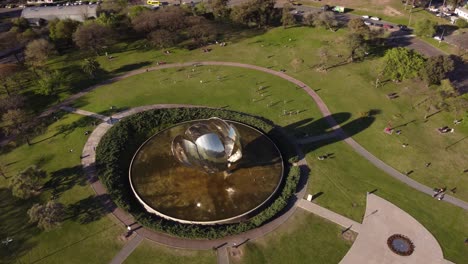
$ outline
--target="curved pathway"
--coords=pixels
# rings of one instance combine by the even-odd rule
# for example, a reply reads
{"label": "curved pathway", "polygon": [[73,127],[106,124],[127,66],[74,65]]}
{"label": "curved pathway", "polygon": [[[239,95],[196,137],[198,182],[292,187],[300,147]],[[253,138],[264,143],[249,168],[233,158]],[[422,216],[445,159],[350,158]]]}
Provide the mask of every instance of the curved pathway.
{"label": "curved pathway", "polygon": [[[331,115],[332,114],[324,102],[314,90],[301,81],[294,78],[282,72],[277,71],[259,66],[241,63],[220,61],[202,61],[200,62],[191,62],[179,63],[160,65],[143,69],[135,70],[108,80],[101,84],[92,86],[81,92],[72,96],[60,104],[49,109],[40,115],[43,116],[47,115],[69,104],[75,100],[83,96],[90,91],[102,86],[139,74],[151,71],[169,68],[194,66],[203,65],[227,66],[245,68],[259,71],[271,74],[284,79],[296,85],[302,89],[314,100],[325,119],[332,129],[336,130],[337,136],[342,139],[348,144],[358,153],[377,167],[396,179],[412,187],[417,190],[432,196],[433,192],[432,188],[424,185],[408,177],[382,161],[369,152],[353,139],[351,137],[347,137],[345,133]],[[449,195],[445,195],[444,201],[464,209],[468,211],[468,203],[459,199]]]}

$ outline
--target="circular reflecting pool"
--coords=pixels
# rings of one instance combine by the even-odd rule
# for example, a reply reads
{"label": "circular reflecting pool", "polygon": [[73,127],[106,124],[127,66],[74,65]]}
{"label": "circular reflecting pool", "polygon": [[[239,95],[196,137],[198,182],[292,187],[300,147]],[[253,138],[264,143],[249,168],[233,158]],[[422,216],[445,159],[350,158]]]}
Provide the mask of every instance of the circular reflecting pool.
{"label": "circular reflecting pool", "polygon": [[387,243],[390,249],[395,253],[402,256],[408,256],[412,254],[414,250],[414,246],[411,240],[405,236],[400,234],[397,234],[390,236],[387,241]]}
{"label": "circular reflecting pool", "polygon": [[259,131],[247,125],[231,121],[227,122],[233,124],[239,132],[243,149],[243,157],[231,167],[232,170],[229,175],[221,172],[217,173],[210,173],[191,167],[187,167],[176,160],[171,151],[171,143],[176,136],[183,134],[186,129],[199,121],[195,120],[188,122],[182,123],[155,134],[142,145],[134,156],[130,168],[130,180],[131,186],[137,198],[147,211],[169,219],[185,223],[212,224],[239,221],[266,202],[276,191],[281,181],[283,173],[283,163],[281,155],[274,143],[265,135]]}

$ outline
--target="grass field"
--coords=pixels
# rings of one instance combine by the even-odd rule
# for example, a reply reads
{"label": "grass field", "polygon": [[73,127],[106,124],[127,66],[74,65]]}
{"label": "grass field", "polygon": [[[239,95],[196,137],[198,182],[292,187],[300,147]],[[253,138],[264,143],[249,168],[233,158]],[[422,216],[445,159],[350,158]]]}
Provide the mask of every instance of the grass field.
{"label": "grass field", "polygon": [[[312,99],[304,95],[304,92],[291,83],[280,78],[264,73],[233,67],[224,67],[204,66],[202,67],[194,67],[171,69],[146,73],[131,77],[116,83],[102,87],[77,100],[73,106],[100,113],[109,113],[109,106],[116,106],[116,111],[142,105],[171,103],[178,104],[191,104],[218,107],[223,107],[265,117],[275,121],[283,127],[299,121],[316,119],[320,114]],[[283,110],[298,112],[300,113],[285,117]],[[261,91],[257,90],[260,86],[264,87]]]}
{"label": "grass field", "polygon": [[[327,141],[303,146],[304,150],[309,153],[306,158],[311,169],[307,193],[314,194],[322,193],[315,201],[323,206],[357,221],[361,223],[365,210],[366,204],[366,193],[375,190],[377,195],[393,203],[407,212],[424,225],[436,238],[442,247],[445,257],[457,263],[462,263],[468,256],[464,243],[465,235],[468,228],[468,213],[462,209],[439,201],[417,191],[402,183],[398,182],[381,171],[356,153],[344,142]],[[316,157],[327,153],[333,153],[333,157],[320,162]]]}
{"label": "grass field", "polygon": [[[455,196],[468,201],[467,178],[461,172],[467,168],[466,157],[468,126],[467,117],[462,125],[457,126],[453,134],[441,135],[434,131],[438,127],[451,124],[455,116],[446,112],[437,113],[425,121],[424,115],[434,113],[424,101],[433,91],[416,82],[388,83],[377,89],[374,84],[380,60],[371,58],[364,62],[335,67],[326,73],[315,72],[318,59],[317,51],[321,46],[334,47],[333,52],[340,53],[340,38],[347,32],[343,30],[333,33],[325,30],[298,27],[289,29],[274,29],[267,32],[254,32],[253,36],[234,39],[225,47],[213,46],[210,53],[172,49],[171,55],[165,55],[160,51],[136,48],[142,43],[119,44],[120,48],[128,51],[111,54],[116,59],[99,58],[100,63],[110,76],[155,64],[157,61],[176,62],[210,60],[243,62],[285,71],[316,89],[347,132],[367,149],[388,164],[403,172],[414,170],[410,177],[430,186],[457,188]],[[13,236],[16,241],[8,248],[0,248],[0,257],[12,263],[17,255],[24,262],[54,263],[80,255],[71,261],[84,264],[94,257],[106,263],[117,253],[122,243],[116,238],[123,231],[103,214],[98,203],[91,197],[93,193],[85,183],[80,168],[80,153],[86,138],[84,131],[92,129],[90,119],[66,114],[33,141],[33,146],[22,145],[0,157],[7,166],[8,177],[35,163],[49,173],[48,184],[42,195],[34,200],[24,202],[14,199],[6,188],[8,182],[0,177],[0,193],[2,197],[0,237]],[[283,80],[261,73],[228,67],[196,67],[194,72],[189,68],[146,73],[100,88],[77,101],[74,106],[109,115],[109,106],[116,106],[119,111],[132,106],[160,103],[179,103],[218,106],[264,116],[273,120],[298,137],[307,134],[316,135],[328,131],[314,104],[305,93]],[[466,213],[445,203],[438,203],[425,195],[413,191],[381,172],[351,151],[343,142],[306,150],[312,163],[311,192],[325,192],[317,201],[321,204],[356,220],[363,216],[365,191],[378,188],[378,194],[399,206],[425,225],[439,240],[447,257],[455,261],[466,260],[466,251],[461,239],[468,229]],[[59,201],[67,205],[73,213],[58,230],[43,232],[27,223],[26,210],[36,201],[46,202],[52,194],[52,186],[56,186]],[[284,239],[268,247],[255,243],[247,247],[245,261],[273,259],[293,256],[292,249],[282,252],[278,248],[293,246]],[[309,254],[325,255],[324,250],[335,249],[335,242],[340,251],[329,253],[338,261],[348,247],[331,238],[330,246],[322,247],[313,243],[321,240],[309,238],[311,242],[306,246],[320,248]],[[57,58],[51,62],[51,67],[73,69],[78,63],[79,55],[74,54]],[[315,154],[336,151],[336,164],[328,166],[331,162],[316,164]],[[382,130],[389,122],[403,131],[400,136],[383,134]],[[376,114],[370,122],[357,121],[363,113],[372,109]],[[80,82],[73,91],[62,91],[58,97],[62,99],[84,87],[87,82]],[[300,110],[299,114],[286,117],[281,115],[283,110]],[[401,96],[395,100],[388,100],[385,95],[395,91]],[[287,239],[301,241],[301,232],[297,231]],[[267,86],[263,97],[254,90],[260,86]],[[401,143],[409,143],[409,148],[402,149]],[[338,63],[341,58],[334,56],[330,59]],[[429,169],[423,165],[431,161]],[[325,237],[334,237],[332,232]],[[96,245],[101,248],[96,252]]]}
{"label": "grass field", "polygon": [[[17,259],[23,263],[61,263],[65,260],[69,263],[108,263],[124,243],[118,240],[118,236],[123,232],[123,228],[110,220],[94,197],[94,193],[86,182],[85,177],[81,172],[80,163],[81,151],[86,139],[84,132],[92,129],[90,119],[75,115],[59,114],[60,119],[48,127],[43,134],[31,140],[32,146],[23,145],[6,154],[1,156],[2,163],[9,165],[6,174],[9,178],[19,171],[31,165],[36,165],[48,172],[48,176],[45,180],[44,190],[41,195],[27,201],[23,201],[13,197],[7,186],[7,180],[0,178],[0,223],[0,237],[3,239],[8,236],[14,239],[7,249],[3,245],[0,249],[0,259],[13,263]],[[57,201],[66,205],[67,209],[66,219],[60,228],[47,232],[41,231],[32,224],[28,223],[27,211],[35,202],[47,202],[54,191],[57,196]]]}
{"label": "grass field", "polygon": [[259,239],[247,243],[240,247],[241,253],[234,257],[231,256],[231,263],[255,264],[260,263],[330,263],[338,263],[344,256],[350,247],[352,242],[343,238],[341,234],[341,227],[320,218],[301,209],[297,209],[297,212],[284,224],[275,231]]}
{"label": "grass field", "polygon": [[[454,118],[463,118],[446,112],[438,113],[425,120],[424,115],[436,113],[436,109],[430,109],[431,101],[436,95],[436,91],[425,87],[422,83],[409,81],[398,84],[388,82],[376,89],[374,84],[380,62],[378,59],[370,59],[364,62],[341,66],[325,73],[320,73],[313,70],[315,52],[312,47],[318,47],[323,41],[316,39],[315,29],[303,28],[295,28],[286,30],[279,29],[273,30],[264,35],[232,44],[229,48],[214,47],[211,53],[204,55],[204,60],[229,60],[245,62],[277,69],[285,69],[288,74],[305,82],[319,93],[333,113],[344,113],[349,116],[343,123],[356,140],[378,157],[402,172],[413,171],[412,177],[429,186],[446,186],[452,188],[458,187],[457,197],[468,200],[468,190],[459,186],[467,186],[468,180],[462,173],[468,165],[462,151],[468,148],[468,141],[464,138],[468,131],[468,122],[456,127],[456,133],[445,135],[437,133],[436,128],[451,124]],[[192,72],[190,68],[147,73],[116,83],[102,87],[79,100],[75,105],[91,111],[104,112],[112,105],[122,108],[155,103],[185,103],[215,106],[228,106],[233,109],[263,115],[284,125],[296,122],[288,128],[294,127],[295,135],[312,134],[319,134],[325,131],[323,122],[317,122],[316,108],[310,99],[302,98],[305,94],[286,82],[262,73],[230,68],[201,67]],[[131,58],[140,64],[140,58],[151,58],[149,54],[130,53],[116,54],[116,61],[103,63],[105,68],[109,70],[117,63],[122,64]],[[359,118],[362,113],[372,109],[376,110],[375,120],[365,129],[354,126],[351,122]],[[176,62],[199,60],[201,55],[194,53],[186,54],[175,50],[173,56],[165,56]],[[268,85],[275,83],[266,93],[272,96],[262,99],[253,91],[260,81]],[[402,136],[386,135],[381,131],[389,124],[403,131]],[[289,110],[308,110],[290,118],[279,118],[284,109]],[[289,63],[300,56],[296,54],[301,54],[300,58],[307,58],[300,66]],[[395,100],[387,100],[386,93],[397,92],[400,97]],[[327,40],[333,33],[317,30]],[[241,86],[236,82],[235,76],[240,80],[239,75],[246,75]],[[241,56],[234,60],[230,55],[233,49]],[[428,161],[433,165],[427,170],[421,170]],[[291,51],[274,53],[274,47]],[[224,81],[217,81],[217,76],[228,76]],[[211,89],[209,93],[214,99],[206,97],[206,88]],[[254,98],[264,100],[254,103],[248,101]],[[411,146],[406,149],[401,148],[403,142]],[[284,105],[281,100],[296,100]],[[298,38],[290,42],[288,37],[293,35]],[[274,107],[268,108],[268,103],[274,103]],[[246,96],[251,99],[245,99],[240,97]]]}
{"label": "grass field", "polygon": [[124,264],[150,264],[154,263],[163,264],[187,263],[196,264],[216,264],[216,255],[215,251],[200,251],[184,250],[164,247],[152,242],[145,240],[140,244],[124,262]]}

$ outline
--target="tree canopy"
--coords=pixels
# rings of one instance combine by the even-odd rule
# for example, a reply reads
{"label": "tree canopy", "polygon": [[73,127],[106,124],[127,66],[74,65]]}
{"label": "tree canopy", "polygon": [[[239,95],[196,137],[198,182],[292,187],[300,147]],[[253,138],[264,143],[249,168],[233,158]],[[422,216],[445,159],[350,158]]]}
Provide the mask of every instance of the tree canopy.
{"label": "tree canopy", "polygon": [[241,24],[248,26],[255,27],[265,27],[272,24],[275,21],[277,13],[275,8],[274,8],[276,0],[251,0],[240,5],[233,7],[231,14],[231,20],[236,23]]}
{"label": "tree canopy", "polygon": [[454,69],[454,60],[447,56],[439,55],[441,56],[430,57],[427,61],[422,71],[422,75],[424,80],[429,84],[439,84],[442,79],[446,78],[447,73],[448,73]]}
{"label": "tree canopy", "polygon": [[405,48],[399,47],[397,48],[393,48],[389,50],[385,53],[384,60],[384,67],[383,74],[394,80],[400,80],[412,78],[416,77],[424,66],[425,60],[422,56],[412,50],[407,49]]}
{"label": "tree canopy", "polygon": [[31,166],[18,174],[12,178],[10,182],[10,186],[12,190],[12,194],[17,197],[24,199],[27,199],[36,194],[42,186],[42,179],[46,177],[46,172],[40,169],[35,166]]}
{"label": "tree canopy", "polygon": [[102,25],[96,22],[91,22],[79,26],[73,35],[73,39],[77,46],[82,49],[91,51],[97,54],[101,51],[106,47],[114,42],[115,36],[114,31],[110,27]]}
{"label": "tree canopy", "polygon": [[56,53],[55,49],[53,45],[53,44],[46,40],[41,38],[41,39],[34,40],[29,43],[26,47],[25,54],[26,63],[33,67],[43,67],[50,56]]}
{"label": "tree canopy", "polygon": [[59,226],[64,217],[65,209],[64,205],[53,201],[49,201],[44,205],[39,204],[35,204],[27,211],[31,223],[37,223],[37,226],[42,229],[48,231],[55,228]]}
{"label": "tree canopy", "polygon": [[424,20],[419,20],[415,25],[414,32],[416,35],[421,36],[432,37],[436,33],[436,29],[437,23],[427,19],[422,19]]}
{"label": "tree canopy", "polygon": [[50,21],[48,25],[49,29],[49,35],[52,40],[56,42],[61,42],[64,44],[72,44],[73,42],[73,34],[81,23],[75,20],[68,19],[64,19],[60,20],[56,19],[51,21]]}

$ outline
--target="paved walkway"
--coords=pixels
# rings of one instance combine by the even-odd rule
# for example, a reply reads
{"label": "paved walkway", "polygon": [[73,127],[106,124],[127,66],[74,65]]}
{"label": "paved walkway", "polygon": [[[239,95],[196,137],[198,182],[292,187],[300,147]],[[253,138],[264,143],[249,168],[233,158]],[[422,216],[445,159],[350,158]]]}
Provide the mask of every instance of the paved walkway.
{"label": "paved walkway", "polygon": [[[393,204],[373,194],[368,194],[367,199],[366,212],[358,235],[352,246],[340,263],[344,264],[367,263],[395,264],[416,263],[450,263],[450,261],[444,259],[442,250],[437,241],[427,229],[408,214]],[[387,245],[387,239],[393,234],[402,234],[409,238],[415,245],[415,251],[409,256],[400,256],[392,252]]]}
{"label": "paved walkway", "polygon": [[325,208],[318,205],[312,202],[310,202],[304,199],[301,199],[301,200],[298,204],[299,207],[303,209],[319,216],[335,223],[343,227],[348,228],[358,233],[361,231],[361,224],[355,221],[345,217]]}
{"label": "paved walkway", "polygon": [[125,245],[112,260],[109,264],[120,264],[124,262],[127,257],[131,254],[142,241],[144,238],[137,234],[129,241]]}
{"label": "paved walkway", "polygon": [[217,249],[217,263],[220,264],[229,264],[230,261],[229,260],[228,246],[222,246]]}
{"label": "paved walkway", "polygon": [[109,117],[99,114],[95,113],[80,109],[73,108],[73,107],[66,106],[62,106],[59,108],[65,111],[91,117],[99,119],[104,121],[108,121],[109,119]]}

